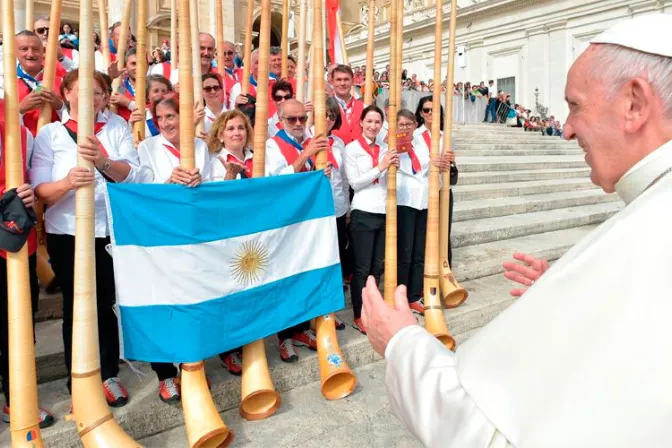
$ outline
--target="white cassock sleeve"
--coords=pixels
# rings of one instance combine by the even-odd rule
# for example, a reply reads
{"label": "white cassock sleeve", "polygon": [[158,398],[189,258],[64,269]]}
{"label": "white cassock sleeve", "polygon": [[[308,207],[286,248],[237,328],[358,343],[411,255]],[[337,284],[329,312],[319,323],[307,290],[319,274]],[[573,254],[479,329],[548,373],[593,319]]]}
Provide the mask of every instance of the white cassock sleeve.
{"label": "white cassock sleeve", "polygon": [[393,337],[386,349],[385,356],[387,362],[386,383],[390,403],[395,413],[412,433],[428,448],[482,448],[507,447],[507,441],[481,412],[459,382],[456,369],[456,356],[419,325],[413,325],[403,329]]}

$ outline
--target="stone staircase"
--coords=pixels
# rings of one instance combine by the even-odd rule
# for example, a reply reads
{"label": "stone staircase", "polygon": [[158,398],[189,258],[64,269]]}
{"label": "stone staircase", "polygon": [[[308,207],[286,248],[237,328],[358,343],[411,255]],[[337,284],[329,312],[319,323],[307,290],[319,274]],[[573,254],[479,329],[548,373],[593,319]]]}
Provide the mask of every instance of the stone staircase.
{"label": "stone staircase", "polygon": [[[449,329],[460,343],[515,301],[507,294],[512,285],[501,275],[503,262],[516,250],[552,260],[556,259],[599,224],[619,210],[623,205],[616,196],[605,194],[591,183],[582,152],[576,143],[498,125],[470,125],[455,127],[457,161],[460,171],[459,183],[454,189],[455,201],[452,240],[454,248],[454,273],[471,295],[462,307],[446,312]],[[59,296],[44,296],[40,301],[49,312],[37,326],[38,381],[41,405],[50,409],[58,416],[57,424],[42,433],[49,447],[71,447],[79,444],[74,424],[63,419],[71,407],[65,386],[60,323],[58,319]],[[165,405],[157,398],[157,379],[147,364],[133,363],[138,373],[123,365],[121,376],[131,395],[130,404],[114,412],[117,419],[137,441],[183,424],[180,407]],[[276,389],[281,393],[320,380],[315,353],[299,348],[300,362],[290,365],[282,363],[279,358],[275,338],[268,338],[267,355]],[[221,366],[217,358],[207,361],[215,401],[221,411],[237,407],[240,399],[240,380],[229,375]],[[340,343],[349,364],[353,369],[380,360],[370,349],[367,339],[349,326],[339,334]],[[0,424],[0,444],[9,443],[8,425]],[[351,323],[352,313],[347,309],[339,314],[346,322]],[[292,411],[281,408],[281,413]]]}

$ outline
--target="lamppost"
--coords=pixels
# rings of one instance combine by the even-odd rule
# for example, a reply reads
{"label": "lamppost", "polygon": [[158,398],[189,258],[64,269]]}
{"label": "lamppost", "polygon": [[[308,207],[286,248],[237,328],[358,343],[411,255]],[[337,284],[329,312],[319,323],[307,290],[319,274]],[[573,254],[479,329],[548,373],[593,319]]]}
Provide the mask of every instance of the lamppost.
{"label": "lamppost", "polygon": [[547,116],[548,108],[542,105],[539,101],[539,95],[540,93],[538,88],[535,88],[535,107],[537,112],[541,118],[542,120],[546,120]]}

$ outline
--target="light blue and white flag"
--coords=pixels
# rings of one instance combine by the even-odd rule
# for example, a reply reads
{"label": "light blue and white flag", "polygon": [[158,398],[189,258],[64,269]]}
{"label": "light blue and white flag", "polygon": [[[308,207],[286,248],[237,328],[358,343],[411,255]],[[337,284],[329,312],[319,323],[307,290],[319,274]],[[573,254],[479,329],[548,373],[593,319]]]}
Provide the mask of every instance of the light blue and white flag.
{"label": "light blue and white flag", "polygon": [[196,362],[254,341],[315,317],[344,309],[344,302],[333,199],[329,182],[321,171],[294,175],[204,184],[196,188],[173,185],[156,185],[108,184],[108,204],[123,355],[125,359],[156,362]]}

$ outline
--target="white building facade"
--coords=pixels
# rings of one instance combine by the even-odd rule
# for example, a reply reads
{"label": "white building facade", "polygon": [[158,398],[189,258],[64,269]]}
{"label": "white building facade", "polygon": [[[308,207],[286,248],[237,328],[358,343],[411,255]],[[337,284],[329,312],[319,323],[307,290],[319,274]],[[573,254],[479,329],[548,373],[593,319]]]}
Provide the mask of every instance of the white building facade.
{"label": "white building facade", "polygon": [[[466,68],[455,67],[455,82],[469,81],[473,84],[482,81],[495,80],[499,89],[510,93],[513,100],[535,111],[537,102],[563,122],[569,112],[564,100],[564,90],[568,71],[574,61],[587,47],[593,37],[617,22],[640,14],[661,13],[672,13],[672,0],[459,0],[456,46],[466,48]],[[421,80],[428,81],[433,74],[435,7],[426,7],[422,1],[418,6],[411,1],[405,3],[403,64],[409,75],[416,72]],[[375,38],[375,68],[382,71],[389,62],[389,28],[384,7],[377,11],[378,23]],[[353,66],[364,65],[366,60],[367,34],[364,24],[351,29],[346,38],[349,59]],[[443,63],[447,65],[448,25],[450,14],[450,1],[444,9],[444,46]],[[447,70],[445,66],[441,73],[444,80]],[[367,12],[363,6],[362,15],[366,16]]]}

